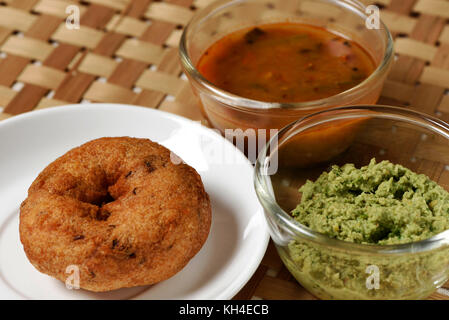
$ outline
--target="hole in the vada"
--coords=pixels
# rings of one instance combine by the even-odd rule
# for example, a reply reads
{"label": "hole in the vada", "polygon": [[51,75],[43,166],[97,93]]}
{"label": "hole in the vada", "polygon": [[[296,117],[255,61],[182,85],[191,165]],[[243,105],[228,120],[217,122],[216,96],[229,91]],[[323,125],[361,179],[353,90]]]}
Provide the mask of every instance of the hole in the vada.
{"label": "hole in the vada", "polygon": [[98,198],[90,202],[92,204],[98,207],[98,209],[95,214],[95,219],[99,221],[106,221],[109,217],[111,213],[106,209],[105,210],[104,206],[116,200],[112,197],[108,191],[104,196]]}
{"label": "hole in the vada", "polygon": [[136,258],[136,254],[135,253],[131,253],[128,257],[131,259],[132,259]]}
{"label": "hole in the vada", "polygon": [[110,212],[103,208],[101,208],[97,211],[96,216],[96,220],[103,221],[107,220],[109,218],[110,214]]}
{"label": "hole in the vada", "polygon": [[[95,206],[96,208],[90,212],[89,216],[93,219],[100,221],[105,221],[110,217],[111,213],[108,208],[105,208],[106,205],[117,200],[110,194],[108,189],[108,185],[104,185],[105,190],[100,193],[100,194],[83,201],[85,203]],[[111,227],[111,225],[108,226]]]}
{"label": "hole in the vada", "polygon": [[100,208],[109,203],[115,201],[115,199],[111,196],[109,192],[107,192],[107,194],[103,196],[98,198],[91,202],[91,204],[93,204],[100,207]]}

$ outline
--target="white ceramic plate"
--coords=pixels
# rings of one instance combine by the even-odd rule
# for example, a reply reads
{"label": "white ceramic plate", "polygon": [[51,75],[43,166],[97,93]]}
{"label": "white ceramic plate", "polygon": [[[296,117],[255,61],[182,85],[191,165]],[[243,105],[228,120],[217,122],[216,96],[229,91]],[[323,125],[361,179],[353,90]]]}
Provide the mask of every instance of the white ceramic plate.
{"label": "white ceramic plate", "polygon": [[[0,299],[217,299],[231,299],[250,278],[259,264],[265,252],[269,237],[262,211],[253,188],[253,169],[247,159],[230,143],[212,130],[203,127],[198,123],[168,113],[141,107],[107,104],[82,104],[55,108],[32,112],[0,122]],[[63,283],[37,271],[26,258],[19,239],[18,224],[19,205],[26,197],[28,188],[39,172],[55,159],[69,150],[90,140],[105,136],[127,136],[148,138],[169,148],[197,170],[201,176],[212,203],[212,224],[209,237],[201,250],[182,271],[167,280],[152,286],[122,289],[105,293],[94,293],[83,290],[69,290]]]}

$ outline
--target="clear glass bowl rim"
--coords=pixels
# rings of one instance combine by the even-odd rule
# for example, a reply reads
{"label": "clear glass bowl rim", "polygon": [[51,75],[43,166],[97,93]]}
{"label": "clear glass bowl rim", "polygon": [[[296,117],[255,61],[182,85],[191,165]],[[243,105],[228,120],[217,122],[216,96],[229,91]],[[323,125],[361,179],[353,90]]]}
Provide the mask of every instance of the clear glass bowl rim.
{"label": "clear glass bowl rim", "polygon": [[[254,184],[258,198],[265,210],[265,214],[273,217],[281,228],[286,228],[297,236],[322,245],[340,250],[344,250],[366,254],[382,254],[395,255],[409,253],[425,252],[439,248],[444,245],[449,244],[449,229],[424,240],[401,244],[391,245],[359,244],[332,238],[311,229],[299,223],[278,205],[272,192],[270,176],[265,174],[266,169],[268,146],[285,133],[293,128],[296,130],[300,128],[304,130],[314,125],[337,120],[370,117],[403,121],[430,130],[449,141],[449,124],[439,119],[420,112],[409,110],[404,108],[382,105],[356,105],[329,109],[308,115],[282,128],[260,152],[254,168]],[[327,119],[313,123],[314,118],[327,116]],[[301,128],[306,122],[307,126]],[[281,139],[277,143],[282,144]],[[295,131],[296,134],[302,131]]]}
{"label": "clear glass bowl rim", "polygon": [[[282,108],[287,109],[313,110],[328,105],[338,105],[338,101],[344,100],[350,97],[355,96],[362,90],[369,90],[372,83],[374,83],[388,71],[393,59],[394,49],[394,44],[393,39],[389,30],[380,18],[381,29],[383,32],[383,36],[386,40],[386,48],[382,60],[372,74],[359,84],[347,90],[335,95],[326,98],[304,102],[292,103],[286,103],[266,102],[242,97],[223,90],[216,86],[201,75],[193,63],[187,49],[187,34],[192,27],[199,24],[217,11],[242,2],[242,0],[222,0],[216,1],[202,9],[198,10],[183,30],[179,45],[179,53],[182,66],[189,76],[205,90],[211,94],[218,100],[225,104],[236,109],[246,110],[249,109],[253,111]],[[326,0],[349,10],[353,10],[360,16],[368,17],[365,11],[366,7],[360,2],[356,0]]]}

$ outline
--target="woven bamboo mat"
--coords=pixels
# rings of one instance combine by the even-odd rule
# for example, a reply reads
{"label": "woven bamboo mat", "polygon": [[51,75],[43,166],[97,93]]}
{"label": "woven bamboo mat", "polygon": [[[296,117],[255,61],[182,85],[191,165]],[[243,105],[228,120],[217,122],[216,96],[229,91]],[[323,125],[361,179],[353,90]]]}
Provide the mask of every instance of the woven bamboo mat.
{"label": "woven bamboo mat", "polygon": [[[189,86],[182,74],[178,59],[177,46],[183,28],[197,9],[207,5],[212,0],[86,0],[82,1],[64,0],[0,0],[0,120],[29,111],[72,103],[93,102],[108,102],[134,104],[168,111],[196,120],[203,120]],[[381,0],[374,2],[367,0],[365,4],[374,3],[381,8],[381,17],[395,36],[396,58],[379,103],[406,107],[422,111],[449,122],[449,0]],[[253,277],[235,298],[243,299],[316,299],[296,282],[282,264],[271,242],[267,253]],[[70,5],[77,5],[80,11],[80,29],[71,30],[65,27],[66,9]],[[449,299],[444,289],[433,294],[430,299]],[[440,178],[449,181],[449,172],[441,170]]]}

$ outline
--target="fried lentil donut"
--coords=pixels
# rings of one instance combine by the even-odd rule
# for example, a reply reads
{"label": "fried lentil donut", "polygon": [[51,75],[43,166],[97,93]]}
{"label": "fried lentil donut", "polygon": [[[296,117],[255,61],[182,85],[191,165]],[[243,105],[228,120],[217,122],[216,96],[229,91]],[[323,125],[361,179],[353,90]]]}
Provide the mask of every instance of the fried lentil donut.
{"label": "fried lentil donut", "polygon": [[193,168],[183,163],[177,164],[171,161],[171,152],[164,147],[147,139],[122,137],[118,138],[103,138],[91,141],[70,151],[56,160],[43,170],[29,188],[27,199],[22,203],[20,213],[20,238],[28,259],[38,270],[65,282],[69,275],[66,271],[72,264],[79,268],[81,288],[98,292],[157,283],[170,277],[180,271],[201,248],[207,238],[211,222],[211,211],[210,202],[199,175]]}

